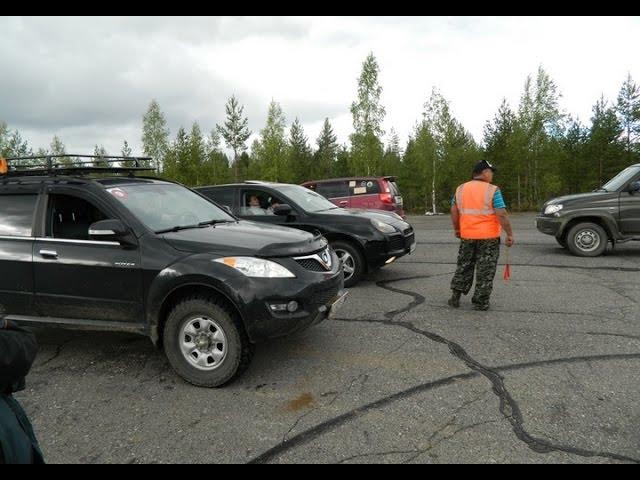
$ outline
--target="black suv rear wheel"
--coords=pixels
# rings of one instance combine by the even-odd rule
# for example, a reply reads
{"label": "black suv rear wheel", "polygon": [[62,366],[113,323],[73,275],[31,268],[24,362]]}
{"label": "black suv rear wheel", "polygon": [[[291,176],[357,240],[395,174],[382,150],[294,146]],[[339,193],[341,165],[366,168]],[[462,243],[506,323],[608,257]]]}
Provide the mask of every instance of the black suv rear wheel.
{"label": "black suv rear wheel", "polygon": [[609,240],[607,232],[599,225],[595,223],[580,223],[570,229],[567,238],[568,248],[574,255],[584,257],[596,257],[605,253]]}
{"label": "black suv rear wheel", "polygon": [[250,363],[254,352],[254,347],[249,341],[244,330],[239,324],[232,312],[214,298],[196,296],[185,299],[178,303],[169,314],[164,331],[164,347],[169,362],[178,375],[193,385],[211,388],[224,386],[244,372]]}

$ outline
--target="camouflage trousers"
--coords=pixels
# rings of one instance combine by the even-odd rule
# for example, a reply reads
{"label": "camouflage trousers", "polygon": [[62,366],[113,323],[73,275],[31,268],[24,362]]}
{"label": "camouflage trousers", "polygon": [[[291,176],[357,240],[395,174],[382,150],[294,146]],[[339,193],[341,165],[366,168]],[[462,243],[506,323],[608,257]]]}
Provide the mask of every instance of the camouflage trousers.
{"label": "camouflage trousers", "polygon": [[476,281],[476,287],[472,302],[477,305],[488,306],[491,294],[493,290],[493,283],[496,275],[500,253],[500,238],[487,240],[462,240],[460,246],[457,264],[457,270],[451,284],[451,289],[460,292],[465,295],[469,293],[472,287],[475,273]]}

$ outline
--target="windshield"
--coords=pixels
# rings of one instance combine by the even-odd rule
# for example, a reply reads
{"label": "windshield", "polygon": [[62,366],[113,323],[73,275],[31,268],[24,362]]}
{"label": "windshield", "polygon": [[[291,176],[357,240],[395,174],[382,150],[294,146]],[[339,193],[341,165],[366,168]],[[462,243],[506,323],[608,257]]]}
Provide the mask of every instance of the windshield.
{"label": "windshield", "polygon": [[625,186],[632,180],[640,173],[640,166],[634,166],[626,169],[619,174],[608,183],[601,188],[609,192],[614,192],[618,191]]}
{"label": "windshield", "polygon": [[155,232],[167,231],[179,227],[194,227],[204,223],[233,222],[234,218],[218,207],[185,187],[172,184],[141,184],[135,185],[122,186],[106,189],[109,193],[131,211],[142,223]]}
{"label": "windshield", "polygon": [[311,213],[315,213],[339,208],[324,197],[304,187],[298,186],[287,186],[279,189],[279,191],[285,195],[305,211]]}

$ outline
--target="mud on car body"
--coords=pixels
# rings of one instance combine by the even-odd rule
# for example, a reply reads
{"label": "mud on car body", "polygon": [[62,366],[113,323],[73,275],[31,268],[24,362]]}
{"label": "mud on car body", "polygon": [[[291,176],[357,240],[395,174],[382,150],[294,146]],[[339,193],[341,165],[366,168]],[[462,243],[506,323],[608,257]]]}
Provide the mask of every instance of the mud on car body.
{"label": "mud on car body", "polygon": [[[174,370],[194,385],[213,387],[224,385],[242,373],[250,363],[256,343],[297,332],[325,320],[344,299],[344,277],[340,260],[321,235],[240,220],[200,194],[173,182],[138,176],[118,176],[123,170],[130,174],[141,168],[52,167],[52,158],[47,159],[48,167],[22,170],[10,167],[21,159],[9,159],[0,175],[0,311],[9,319],[24,324],[127,331],[148,335],[155,344],[163,348]],[[117,157],[114,162],[139,161]],[[111,176],[86,176],[95,172]]]}

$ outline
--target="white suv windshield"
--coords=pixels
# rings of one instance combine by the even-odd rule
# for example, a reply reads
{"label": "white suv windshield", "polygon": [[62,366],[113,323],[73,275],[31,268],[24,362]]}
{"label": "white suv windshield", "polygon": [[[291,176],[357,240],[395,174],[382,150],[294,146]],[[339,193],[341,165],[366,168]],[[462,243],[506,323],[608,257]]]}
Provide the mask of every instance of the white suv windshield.
{"label": "white suv windshield", "polygon": [[107,188],[108,192],[125,206],[144,224],[150,229],[156,232],[168,231],[174,229],[194,228],[206,224],[235,221],[235,219],[221,209],[190,190],[179,185],[167,184],[139,184]]}

